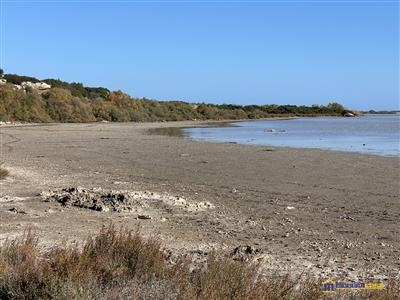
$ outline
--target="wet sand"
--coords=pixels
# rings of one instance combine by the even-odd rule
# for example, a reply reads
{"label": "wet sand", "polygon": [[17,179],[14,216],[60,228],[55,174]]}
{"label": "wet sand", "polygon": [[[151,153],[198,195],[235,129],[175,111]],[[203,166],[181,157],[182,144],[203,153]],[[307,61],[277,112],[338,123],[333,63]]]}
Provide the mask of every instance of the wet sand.
{"label": "wet sand", "polygon": [[[130,123],[62,124],[0,128],[1,160],[11,175],[0,183],[0,242],[19,235],[27,228],[32,227],[46,246],[56,243],[78,242],[95,232],[103,225],[111,222],[133,229],[139,228],[143,234],[162,238],[166,247],[177,253],[203,253],[212,250],[229,252],[239,245],[248,245],[261,250],[257,257],[267,271],[298,273],[308,271],[328,277],[342,275],[347,278],[366,278],[369,274],[381,279],[400,271],[400,227],[398,223],[400,216],[400,171],[398,158],[331,151],[281,148],[223,143],[194,142],[186,138],[147,133],[149,129],[161,127],[205,126],[199,122],[132,124]],[[216,208],[192,210],[169,203],[154,203],[142,211],[152,219],[137,219],[137,213],[101,212],[74,207],[65,207],[55,202],[45,202],[38,194],[44,191],[60,189],[72,186],[155,193],[161,195],[178,196],[191,204],[208,201]]]}

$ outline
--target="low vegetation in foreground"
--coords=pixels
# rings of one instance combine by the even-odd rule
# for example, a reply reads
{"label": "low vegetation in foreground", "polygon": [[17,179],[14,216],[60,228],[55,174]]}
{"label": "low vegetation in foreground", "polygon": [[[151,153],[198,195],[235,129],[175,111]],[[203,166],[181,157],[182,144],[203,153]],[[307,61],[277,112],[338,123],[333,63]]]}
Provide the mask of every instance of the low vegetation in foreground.
{"label": "low vegetation in foreground", "polygon": [[[195,120],[232,120],[255,119],[274,117],[313,116],[342,116],[350,112],[338,103],[331,103],[327,105],[298,106],[294,105],[236,105],[224,104],[220,105],[201,103],[190,103],[179,101],[157,101],[144,98],[134,98],[120,91],[111,91],[103,87],[86,87],[80,83],[70,83],[55,79],[38,80],[37,78],[12,74],[5,74],[0,85],[0,121],[45,122],[83,122],[108,121],[125,122],[172,121]],[[39,84],[36,89],[34,84]]]}
{"label": "low vegetation in foreground", "polygon": [[[211,253],[204,265],[195,268],[187,258],[170,264],[158,240],[142,238],[139,234],[125,230],[117,230],[112,226],[103,228],[97,236],[88,239],[82,247],[55,247],[49,250],[41,251],[36,237],[29,231],[22,238],[4,243],[0,248],[0,299],[124,299],[128,298],[139,299],[320,299],[328,296],[321,291],[321,281],[308,276],[302,276],[294,280],[287,276],[261,276],[259,267],[253,263],[237,261]],[[359,294],[357,298],[380,299],[395,299],[399,288],[397,284],[378,293]]]}

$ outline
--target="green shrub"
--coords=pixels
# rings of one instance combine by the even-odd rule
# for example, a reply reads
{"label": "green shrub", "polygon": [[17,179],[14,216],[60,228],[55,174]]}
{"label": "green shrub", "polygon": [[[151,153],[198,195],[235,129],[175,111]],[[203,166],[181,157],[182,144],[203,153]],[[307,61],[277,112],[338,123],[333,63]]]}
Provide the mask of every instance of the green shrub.
{"label": "green shrub", "polygon": [[2,76],[4,77],[3,78],[7,80],[7,82],[20,85],[22,82],[29,81],[35,83],[40,81],[36,78],[28,76],[22,76],[15,74],[6,74]]}

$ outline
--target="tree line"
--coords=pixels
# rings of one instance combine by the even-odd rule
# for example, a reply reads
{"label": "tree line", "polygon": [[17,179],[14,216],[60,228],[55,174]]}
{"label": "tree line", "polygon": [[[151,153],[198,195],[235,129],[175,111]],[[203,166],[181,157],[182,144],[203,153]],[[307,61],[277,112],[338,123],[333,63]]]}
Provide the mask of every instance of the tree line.
{"label": "tree line", "polygon": [[[0,86],[0,121],[48,122],[93,122],[102,120],[120,122],[178,121],[187,120],[233,120],[266,118],[280,116],[340,116],[348,112],[340,103],[331,103],[327,105],[298,106],[294,105],[278,105],[274,104],[262,105],[240,105],[224,104],[220,105],[207,103],[191,103],[180,101],[159,101],[143,98],[134,98],[120,91],[111,91],[103,87],[87,87],[80,83],[70,83],[55,79],[48,79],[40,80],[34,77],[11,74],[1,76],[8,81]],[[40,91],[33,89],[17,89],[15,85],[20,85],[23,81],[40,82],[45,82],[51,85],[51,89]]]}

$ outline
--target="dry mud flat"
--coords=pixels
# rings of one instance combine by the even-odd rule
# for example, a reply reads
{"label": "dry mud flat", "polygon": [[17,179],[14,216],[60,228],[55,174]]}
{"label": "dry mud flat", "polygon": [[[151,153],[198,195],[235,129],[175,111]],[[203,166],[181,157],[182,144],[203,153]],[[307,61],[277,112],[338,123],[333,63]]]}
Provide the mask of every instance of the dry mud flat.
{"label": "dry mud flat", "polygon": [[44,248],[55,243],[71,243],[78,242],[98,231],[101,226],[111,222],[134,230],[139,229],[143,234],[162,238],[166,247],[175,255],[190,254],[200,259],[213,249],[233,256],[238,259],[255,259],[261,262],[266,272],[299,273],[304,271],[329,277],[341,275],[349,279],[373,277],[384,280],[391,274],[397,276],[400,269],[400,186],[399,159],[341,152],[248,146],[223,143],[217,144],[191,141],[183,138],[148,134],[148,129],[160,127],[205,126],[201,123],[182,122],[157,124],[63,124],[0,128],[1,159],[11,175],[0,183],[0,241],[20,235],[27,227],[32,227],[42,240]]}

